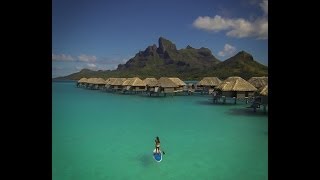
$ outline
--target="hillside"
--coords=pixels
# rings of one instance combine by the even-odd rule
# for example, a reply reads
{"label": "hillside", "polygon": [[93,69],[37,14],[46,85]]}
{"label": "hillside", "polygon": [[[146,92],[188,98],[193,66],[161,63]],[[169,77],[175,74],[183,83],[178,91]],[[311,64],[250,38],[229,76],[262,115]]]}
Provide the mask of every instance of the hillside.
{"label": "hillside", "polygon": [[261,64],[254,60],[254,58],[248,53],[244,51],[239,52],[234,56],[222,62],[215,57],[209,49],[203,47],[198,49],[194,48],[189,45],[185,48],[178,50],[176,49],[176,45],[169,40],[162,37],[160,37],[158,41],[158,47],[154,44],[148,47],[143,51],[138,52],[134,57],[130,59],[124,64],[119,64],[117,70],[95,71],[84,69],[79,72],[63,77],[55,78],[58,79],[62,79],[77,80],[83,77],[100,77],[104,78],[113,77],[132,77],[137,76],[141,78],[152,77],[159,78],[163,76],[175,76],[185,80],[198,80],[206,76],[216,76],[223,79],[230,76],[240,76],[246,79],[248,79],[253,76],[268,76],[268,67]]}

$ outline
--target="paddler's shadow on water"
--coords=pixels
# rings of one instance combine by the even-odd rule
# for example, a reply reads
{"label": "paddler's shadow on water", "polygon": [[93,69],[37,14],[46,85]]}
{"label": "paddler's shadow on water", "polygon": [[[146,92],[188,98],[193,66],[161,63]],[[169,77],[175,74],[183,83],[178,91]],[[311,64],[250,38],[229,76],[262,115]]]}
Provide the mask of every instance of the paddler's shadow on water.
{"label": "paddler's shadow on water", "polygon": [[151,165],[152,164],[154,160],[153,159],[152,154],[148,153],[150,154],[144,153],[146,154],[139,155],[138,158],[139,161],[143,167],[147,167]]}

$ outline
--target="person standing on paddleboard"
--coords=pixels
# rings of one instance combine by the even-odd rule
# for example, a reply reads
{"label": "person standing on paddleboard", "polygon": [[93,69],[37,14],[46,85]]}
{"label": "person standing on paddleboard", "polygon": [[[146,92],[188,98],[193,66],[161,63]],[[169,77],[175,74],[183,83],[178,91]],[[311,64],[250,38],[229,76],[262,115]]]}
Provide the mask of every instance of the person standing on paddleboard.
{"label": "person standing on paddleboard", "polygon": [[160,153],[160,140],[158,136],[157,136],[155,140],[155,143],[156,153]]}

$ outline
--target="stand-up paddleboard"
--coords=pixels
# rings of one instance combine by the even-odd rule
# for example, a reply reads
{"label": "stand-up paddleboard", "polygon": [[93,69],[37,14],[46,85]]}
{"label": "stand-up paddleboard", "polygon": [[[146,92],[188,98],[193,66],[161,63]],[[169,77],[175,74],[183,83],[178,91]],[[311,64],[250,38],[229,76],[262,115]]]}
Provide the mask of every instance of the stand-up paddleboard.
{"label": "stand-up paddleboard", "polygon": [[162,152],[160,149],[160,153],[155,153],[156,151],[156,149],[154,149],[153,154],[154,159],[158,162],[161,162],[162,160]]}

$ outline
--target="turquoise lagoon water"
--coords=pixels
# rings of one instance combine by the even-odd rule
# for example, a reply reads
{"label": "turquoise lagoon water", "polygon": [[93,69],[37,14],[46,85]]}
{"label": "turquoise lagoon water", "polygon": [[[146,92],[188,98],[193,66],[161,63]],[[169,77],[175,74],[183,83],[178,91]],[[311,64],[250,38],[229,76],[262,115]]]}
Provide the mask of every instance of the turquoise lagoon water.
{"label": "turquoise lagoon water", "polygon": [[[53,180],[63,180],[67,179],[82,180],[98,180],[103,179],[118,180],[137,179],[141,180],[148,179],[158,180],[175,179],[256,180],[268,180],[268,117],[262,112],[253,113],[251,109],[246,108],[246,104],[213,105],[209,100],[209,96],[193,95],[195,96],[153,97],[138,95],[124,95],[84,89],[75,87],[75,83],[61,82],[53,82],[52,107],[52,172]],[[166,152],[160,164],[154,160],[152,156],[155,135],[160,137],[162,150]]]}

